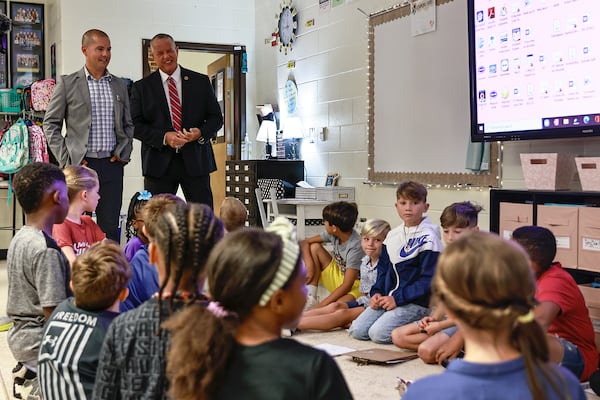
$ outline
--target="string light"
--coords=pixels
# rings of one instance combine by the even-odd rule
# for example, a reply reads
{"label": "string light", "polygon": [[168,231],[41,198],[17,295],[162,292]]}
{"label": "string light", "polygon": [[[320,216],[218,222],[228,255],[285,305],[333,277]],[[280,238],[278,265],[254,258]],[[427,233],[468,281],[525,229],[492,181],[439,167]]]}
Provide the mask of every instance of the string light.
{"label": "string light", "polygon": [[[454,184],[443,184],[427,183],[419,182],[429,189],[451,190],[464,191],[475,191],[482,192],[496,188],[491,186],[486,186],[467,184],[456,183]],[[498,188],[502,188],[503,182],[501,178],[502,174],[504,143],[499,141],[495,143],[499,146],[498,156],[496,160],[498,167],[498,173],[495,177],[499,184]],[[362,183],[368,185],[371,187],[382,187],[391,186],[396,187],[401,183],[396,181],[391,182],[374,181],[368,180]],[[368,165],[367,170],[370,174],[372,167]],[[367,160],[373,155],[371,153],[367,153]]]}

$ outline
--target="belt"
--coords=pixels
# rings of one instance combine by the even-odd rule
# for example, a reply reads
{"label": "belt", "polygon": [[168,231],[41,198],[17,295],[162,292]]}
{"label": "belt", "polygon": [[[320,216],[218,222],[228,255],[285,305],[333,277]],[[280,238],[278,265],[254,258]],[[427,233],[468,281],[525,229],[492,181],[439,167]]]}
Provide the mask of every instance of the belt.
{"label": "belt", "polygon": [[102,151],[96,152],[88,151],[85,156],[87,158],[94,158],[96,159],[107,158],[111,157],[111,152],[109,151]]}

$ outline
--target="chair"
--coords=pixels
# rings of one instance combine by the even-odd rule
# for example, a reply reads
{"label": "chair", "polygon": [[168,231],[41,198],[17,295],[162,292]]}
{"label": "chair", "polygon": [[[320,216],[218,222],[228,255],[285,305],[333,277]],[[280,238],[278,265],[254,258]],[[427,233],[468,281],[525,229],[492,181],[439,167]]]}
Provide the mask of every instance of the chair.
{"label": "chair", "polygon": [[259,213],[263,229],[264,228],[266,228],[269,224],[269,222],[267,218],[265,208],[265,204],[263,200],[262,190],[258,187],[255,189],[255,193],[257,204],[257,206]]}
{"label": "chair", "polygon": [[[265,209],[265,201],[263,200],[269,199],[264,197],[261,189],[257,187],[255,190],[256,199],[261,221],[263,228],[269,227],[270,222]],[[271,201],[267,203],[267,207],[271,207],[273,217],[278,217],[279,213],[277,202],[276,189],[272,187],[269,192],[270,199]]]}
{"label": "chair", "polygon": [[279,212],[277,200],[277,196],[276,189],[272,187],[269,191],[270,197],[271,202],[270,202],[273,216],[275,219],[278,215],[279,217]]}

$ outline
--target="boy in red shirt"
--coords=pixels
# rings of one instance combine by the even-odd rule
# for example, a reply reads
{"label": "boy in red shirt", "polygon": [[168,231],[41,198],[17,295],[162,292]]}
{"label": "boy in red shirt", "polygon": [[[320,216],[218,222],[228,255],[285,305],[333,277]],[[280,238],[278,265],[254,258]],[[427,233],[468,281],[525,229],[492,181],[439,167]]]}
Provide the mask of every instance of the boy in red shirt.
{"label": "boy in red shirt", "polygon": [[530,257],[533,270],[536,276],[537,286],[535,297],[539,303],[534,310],[536,320],[547,333],[550,360],[559,364],[570,370],[582,381],[588,380],[590,376],[598,367],[599,356],[595,344],[595,336],[594,331],[583,296],[572,276],[562,268],[559,262],[553,262],[556,252],[556,238],[550,230],[537,226],[527,226],[516,229],[512,234],[512,238],[524,248]]}

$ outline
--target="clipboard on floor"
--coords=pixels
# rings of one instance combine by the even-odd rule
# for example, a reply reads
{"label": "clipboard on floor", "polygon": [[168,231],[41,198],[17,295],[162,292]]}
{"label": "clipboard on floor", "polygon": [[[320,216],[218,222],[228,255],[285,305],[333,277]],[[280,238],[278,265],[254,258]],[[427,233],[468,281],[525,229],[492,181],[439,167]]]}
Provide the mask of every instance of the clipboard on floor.
{"label": "clipboard on floor", "polygon": [[399,351],[380,348],[370,348],[372,349],[359,350],[344,354],[353,358],[351,359],[361,365],[366,365],[370,364],[385,365],[396,364],[401,363],[418,358],[418,354],[413,351]]}

